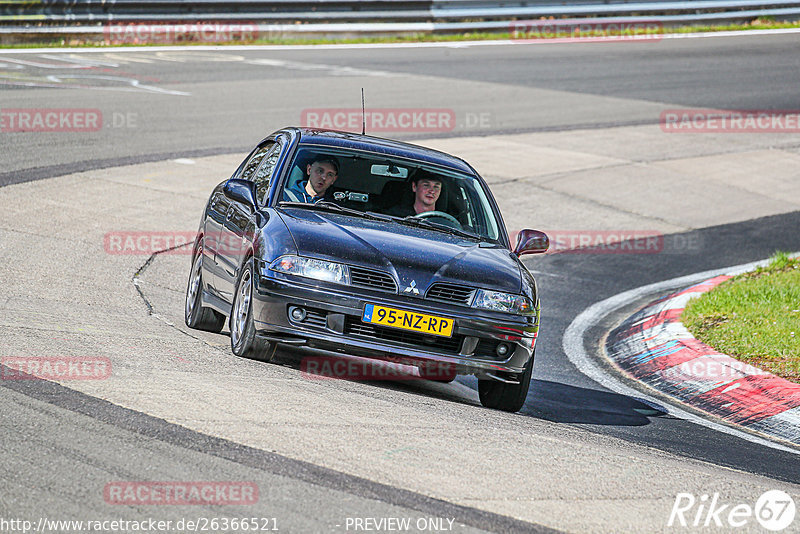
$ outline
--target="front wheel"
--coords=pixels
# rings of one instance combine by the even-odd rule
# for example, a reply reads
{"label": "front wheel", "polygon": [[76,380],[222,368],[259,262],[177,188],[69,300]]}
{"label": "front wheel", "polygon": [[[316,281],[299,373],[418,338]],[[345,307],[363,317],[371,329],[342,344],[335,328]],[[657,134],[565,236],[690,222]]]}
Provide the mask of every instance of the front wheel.
{"label": "front wheel", "polygon": [[490,379],[478,381],[478,386],[479,396],[481,403],[484,407],[511,412],[516,412],[520,410],[524,404],[528,391],[531,380],[534,356],[532,355],[523,373],[519,378],[519,384],[510,384],[497,381]]}
{"label": "front wheel", "polygon": [[267,362],[273,359],[276,349],[276,343],[257,338],[252,315],[252,298],[254,279],[254,260],[250,258],[242,269],[237,282],[230,318],[231,346],[234,354],[238,356]]}

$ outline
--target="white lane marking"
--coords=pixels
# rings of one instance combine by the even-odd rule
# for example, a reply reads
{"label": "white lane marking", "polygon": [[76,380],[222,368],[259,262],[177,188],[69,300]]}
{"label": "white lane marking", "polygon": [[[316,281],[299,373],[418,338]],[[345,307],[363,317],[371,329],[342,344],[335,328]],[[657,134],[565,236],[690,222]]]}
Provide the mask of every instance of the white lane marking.
{"label": "white lane marking", "polygon": [[[388,43],[356,44],[284,45],[237,45],[223,46],[215,45],[147,47],[146,52],[175,51],[265,51],[371,49],[379,48],[390,49],[415,48],[465,48],[481,46],[519,46],[547,44],[547,40],[519,42],[521,40],[506,39],[500,40],[445,42]],[[715,32],[700,32],[680,34],[662,34],[661,39],[678,39],[775,35],[800,33],[800,28],[784,28],[786,29],[725,31]],[[65,48],[61,49],[43,48],[21,49],[0,49],[0,54],[63,53],[77,52],[86,53],[143,53],[143,47],[104,47],[100,48]],[[580,43],[579,39],[566,44]],[[621,42],[619,41],[609,40],[608,42]]]}
{"label": "white lane marking", "polygon": [[173,162],[176,163],[186,165],[193,165],[196,163],[195,160],[186,158],[177,158],[179,159],[174,159]]}
{"label": "white lane marking", "polygon": [[312,63],[262,58],[247,60],[244,63],[255,65],[260,65],[279,68],[284,68],[289,70],[310,71],[325,71],[335,76],[394,76],[394,74],[386,71],[374,70],[368,70],[345,66]]}
{"label": "white lane marking", "polygon": [[[73,88],[118,91],[140,91],[189,97],[191,93],[167,89],[144,83],[136,78],[106,75],[84,74],[66,74],[62,73],[49,75],[43,77],[27,76],[20,77],[9,73],[0,72],[0,84],[12,86]],[[39,58],[52,61],[47,63],[36,61],[8,58],[3,59],[9,63],[0,62],[0,66],[9,66],[19,70],[27,67],[55,70],[78,70],[82,72],[100,67],[107,67],[103,70],[108,70],[119,67],[119,63],[114,63],[99,59],[95,56],[90,58],[71,54],[64,56],[58,56],[51,54],[40,54]],[[65,83],[65,80],[96,80],[120,82],[131,87],[118,87],[106,85],[89,85]],[[237,61],[242,61],[243,56],[231,56]],[[223,56],[215,53],[214,57]]]}
{"label": "white lane marking", "polygon": [[156,59],[166,61],[183,63],[190,62],[240,62],[246,59],[242,56],[232,54],[206,53],[199,54],[195,53],[191,54],[180,54],[176,55],[172,53],[175,52],[183,51],[179,48],[157,51],[154,55]]}
{"label": "white lane marking", "polygon": [[[36,61],[24,60],[20,59],[6,58],[4,61],[15,63],[24,66],[47,69],[88,69],[92,67],[84,62],[84,63],[72,61],[69,59],[62,59],[58,58],[55,60],[60,62],[58,63],[45,63]],[[49,55],[43,55],[42,57],[46,57]]]}
{"label": "white lane marking", "polygon": [[107,53],[103,55],[105,58],[110,59],[116,61],[121,64],[134,63],[139,63],[150,64],[154,62],[155,58],[147,56],[146,54],[140,55],[136,55],[128,53],[121,55],[113,53]]}
{"label": "white lane marking", "polygon": [[90,86],[69,84],[48,83],[33,81],[7,81],[0,78],[0,85],[45,88],[57,88],[62,89],[66,88],[71,89],[94,89]]}
{"label": "white lane marking", "polygon": [[42,54],[38,57],[45,59],[48,59],[56,61],[66,61],[90,67],[112,67],[114,68],[119,67],[119,64],[108,61],[104,61],[101,59],[94,57],[86,57],[76,54],[69,54],[66,58],[51,54]]}
{"label": "white lane marking", "polygon": [[610,313],[648,294],[687,286],[723,274],[738,274],[768,264],[770,260],[763,260],[733,267],[711,270],[675,278],[629,290],[594,304],[579,314],[568,327],[565,332],[562,345],[569,360],[584,374],[602,386],[619,394],[631,397],[678,418],[757,444],[775,449],[800,455],[800,451],[728,426],[709,420],[647,395],[625,384],[608,374],[597,365],[584,348],[584,336],[590,329]]}
{"label": "white lane marking", "polygon": [[[92,86],[79,86],[85,88],[99,90],[122,91],[141,91],[172,95],[177,96],[190,96],[191,93],[181,91],[165,89],[145,84],[136,79],[116,76],[86,75],[80,75],[65,74],[61,75],[50,75],[46,77],[50,82],[62,83],[62,78],[69,80],[78,80],[82,79],[97,80],[115,81],[130,85],[130,87]],[[12,81],[7,83],[14,83]]]}
{"label": "white lane marking", "polygon": [[710,32],[676,33],[663,34],[662,37],[666,39],[696,38],[729,37],[745,36],[749,34],[761,35],[784,34],[789,34],[800,33],[800,28],[782,28],[784,29],[760,30],[738,30],[714,32]]}

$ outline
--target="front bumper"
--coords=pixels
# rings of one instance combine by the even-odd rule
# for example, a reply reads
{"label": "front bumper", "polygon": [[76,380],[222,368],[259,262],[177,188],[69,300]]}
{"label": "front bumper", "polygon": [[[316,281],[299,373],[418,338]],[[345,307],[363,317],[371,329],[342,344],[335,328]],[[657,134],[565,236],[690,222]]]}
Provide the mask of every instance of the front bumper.
{"label": "front bumper", "polygon": [[[475,374],[480,378],[489,378],[515,384],[533,356],[539,323],[539,310],[532,316],[516,316],[480,310],[463,306],[396,294],[333,284],[270,272],[261,272],[253,296],[253,317],[258,336],[285,344],[412,365],[424,366],[433,363],[451,366],[457,374]],[[395,307],[414,312],[448,317],[456,321],[452,338],[442,338],[362,322],[361,317],[366,303]],[[303,308],[307,317],[301,322],[290,317],[289,309],[295,306]],[[498,356],[497,346],[506,344],[507,353]]]}

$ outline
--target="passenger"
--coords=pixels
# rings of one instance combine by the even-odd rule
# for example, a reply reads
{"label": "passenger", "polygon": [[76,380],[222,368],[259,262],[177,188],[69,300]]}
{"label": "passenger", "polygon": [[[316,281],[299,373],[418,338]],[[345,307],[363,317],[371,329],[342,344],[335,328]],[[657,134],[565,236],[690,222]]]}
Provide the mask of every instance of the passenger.
{"label": "passenger", "polygon": [[301,181],[296,182],[293,186],[285,189],[283,197],[283,201],[311,203],[316,202],[325,198],[326,193],[330,187],[337,180],[339,169],[339,163],[335,157],[326,155],[322,155],[315,157],[313,161],[306,166],[306,179]]}
{"label": "passenger", "polygon": [[388,210],[388,214],[402,217],[418,215],[425,212],[436,211],[436,205],[442,190],[442,181],[434,175],[423,172],[419,172],[414,175],[412,185],[412,190],[414,193],[414,202],[411,206],[399,204]]}

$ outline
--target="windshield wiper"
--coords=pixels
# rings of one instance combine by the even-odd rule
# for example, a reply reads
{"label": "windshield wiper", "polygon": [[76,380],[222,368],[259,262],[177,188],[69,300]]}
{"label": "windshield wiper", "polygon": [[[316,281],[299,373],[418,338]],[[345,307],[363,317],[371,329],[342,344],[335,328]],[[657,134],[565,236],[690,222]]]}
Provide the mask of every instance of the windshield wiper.
{"label": "windshield wiper", "polygon": [[413,216],[408,216],[408,217],[397,219],[400,222],[411,226],[422,227],[439,231],[475,240],[484,240],[481,236],[474,234],[448,226],[440,224],[421,218]]}

